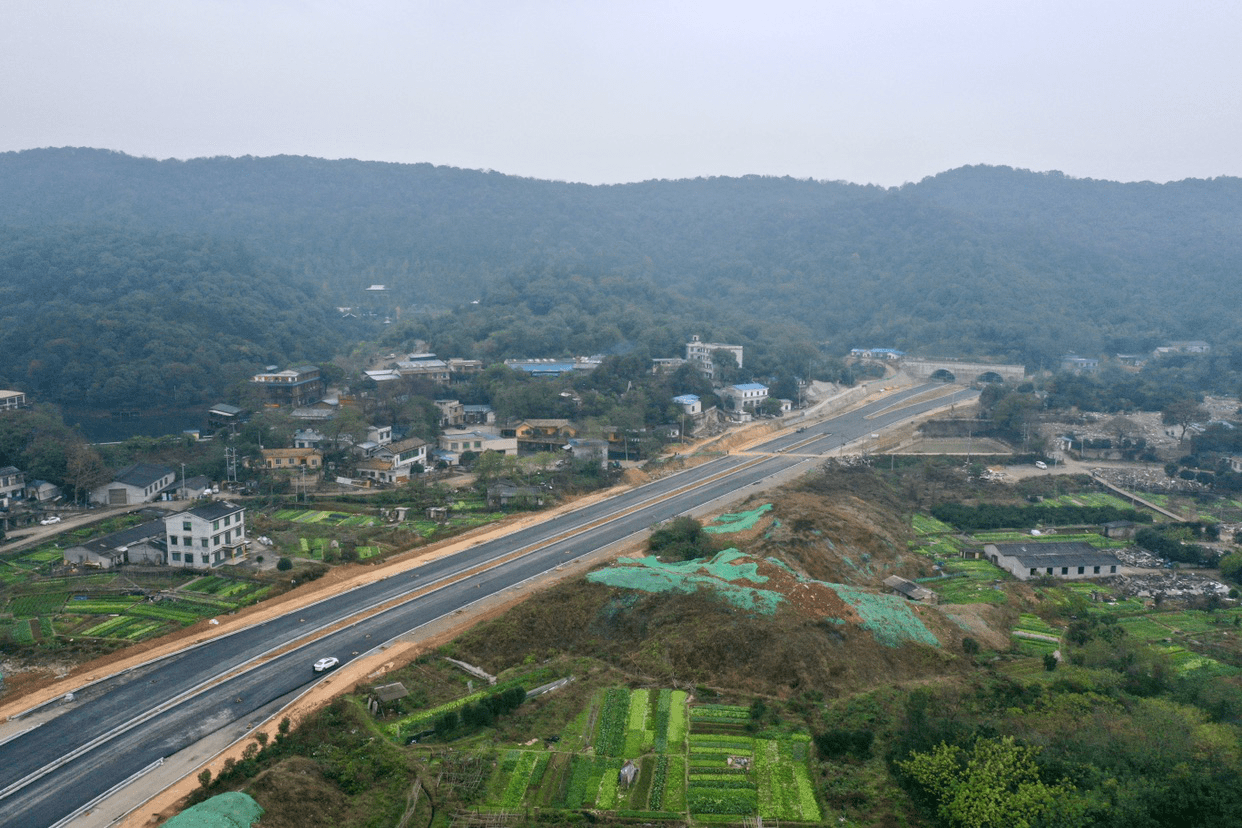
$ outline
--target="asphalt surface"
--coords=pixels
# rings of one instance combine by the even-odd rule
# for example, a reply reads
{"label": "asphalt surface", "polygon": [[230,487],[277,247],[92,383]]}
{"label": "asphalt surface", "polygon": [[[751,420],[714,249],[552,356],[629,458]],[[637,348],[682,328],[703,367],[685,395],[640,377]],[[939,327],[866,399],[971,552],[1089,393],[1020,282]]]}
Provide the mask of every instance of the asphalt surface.
{"label": "asphalt surface", "polygon": [[[773,439],[742,454],[731,454],[403,573],[326,599],[308,607],[196,647],[90,687],[51,721],[0,745],[0,825],[47,828],[153,762],[324,677],[312,671],[313,662],[326,655],[337,655],[343,664],[386,642],[556,567],[718,499],[738,497],[740,490],[803,464],[817,463],[822,455],[950,402],[945,396],[906,405],[902,401],[942,386],[928,385],[896,393],[854,411]],[[249,662],[372,607],[428,587],[433,591],[247,669]],[[504,564],[460,580],[453,577],[521,550],[530,551]],[[971,400],[976,392],[958,390],[952,401]]]}

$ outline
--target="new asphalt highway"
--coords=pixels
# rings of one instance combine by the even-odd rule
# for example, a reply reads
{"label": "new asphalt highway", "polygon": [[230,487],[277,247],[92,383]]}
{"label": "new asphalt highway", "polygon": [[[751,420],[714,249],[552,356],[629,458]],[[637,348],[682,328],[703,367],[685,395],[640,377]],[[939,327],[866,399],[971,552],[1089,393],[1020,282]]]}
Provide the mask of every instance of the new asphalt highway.
{"label": "new asphalt highway", "polygon": [[[738,491],[799,465],[817,463],[820,456],[937,408],[973,400],[978,393],[934,384],[897,392],[862,407],[775,438],[743,453],[728,455],[377,582],[333,596],[311,606],[200,645],[85,689],[54,718],[0,745],[0,825],[27,828],[49,827],[148,765],[324,677],[310,669],[316,658],[337,655],[343,664],[381,644],[566,563],[718,499],[739,497]],[[307,637],[333,626],[334,630],[306,644]],[[394,606],[367,615],[366,609],[395,602]]]}

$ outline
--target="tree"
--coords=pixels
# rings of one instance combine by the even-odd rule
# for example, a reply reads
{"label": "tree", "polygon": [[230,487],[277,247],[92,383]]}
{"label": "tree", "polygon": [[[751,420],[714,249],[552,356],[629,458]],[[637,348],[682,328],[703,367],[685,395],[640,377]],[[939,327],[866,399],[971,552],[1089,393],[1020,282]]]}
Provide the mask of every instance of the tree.
{"label": "tree", "polygon": [[709,556],[717,551],[710,535],[704,532],[701,523],[692,517],[683,516],[658,526],[648,539],[648,549],[652,554],[675,560],[687,560]]}
{"label": "tree", "polygon": [[1195,399],[1186,399],[1169,404],[1161,413],[1162,421],[1165,425],[1173,425],[1182,427],[1179,441],[1184,440],[1186,431],[1190,425],[1208,421],[1212,415]]}
{"label": "tree", "polygon": [[287,557],[281,557],[278,562],[276,568],[280,571],[290,571],[293,567],[293,563],[291,559]]}
{"label": "tree", "polygon": [[737,381],[740,371],[736,356],[733,351],[725,349],[714,349],[711,354],[714,376],[717,381],[724,384],[729,384]]}
{"label": "tree", "polygon": [[1222,559],[1219,564],[1221,573],[1224,578],[1236,582],[1242,579],[1242,552],[1233,552]]}
{"label": "tree", "polygon": [[80,502],[82,492],[88,492],[108,481],[108,470],[99,452],[85,442],[79,442],[69,446],[66,453],[66,463],[65,482],[72,486],[74,502]]}
{"label": "tree", "polygon": [[1049,823],[1047,817],[1055,813],[1064,817],[1072,807],[1074,788],[1066,781],[1051,786],[1041,780],[1036,761],[1037,749],[1017,745],[1011,736],[998,739],[980,739],[970,750],[944,743],[925,753],[913,753],[910,759],[897,763],[935,802],[938,815],[944,823],[955,828],[1031,828]]}

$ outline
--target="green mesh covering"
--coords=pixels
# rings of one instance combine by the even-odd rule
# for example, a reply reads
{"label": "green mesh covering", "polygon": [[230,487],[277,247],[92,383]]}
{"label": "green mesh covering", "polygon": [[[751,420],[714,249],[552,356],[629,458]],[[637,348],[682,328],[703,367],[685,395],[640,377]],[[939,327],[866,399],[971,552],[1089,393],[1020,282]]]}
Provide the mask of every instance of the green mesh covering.
{"label": "green mesh covering", "polygon": [[927,628],[912,610],[909,602],[901,596],[871,593],[840,584],[828,584],[842,600],[854,607],[862,620],[860,626],[872,633],[876,640],[889,646],[896,647],[908,642],[913,642],[939,646],[940,642]]}
{"label": "green mesh covering", "polygon": [[725,514],[721,515],[714,520],[712,525],[704,527],[703,532],[713,534],[723,534],[743,531],[751,529],[765,513],[773,508],[772,504],[764,504],[756,509],[748,512]]}
{"label": "green mesh covering", "polygon": [[215,796],[186,810],[164,823],[164,828],[249,828],[263,815],[263,810],[253,798],[246,794],[238,792],[229,792]]}
{"label": "green mesh covering", "polygon": [[761,584],[768,580],[766,576],[758,575],[756,563],[733,563],[738,559],[746,556],[733,548],[716,554],[711,559],[664,563],[652,556],[613,566],[590,573],[587,577],[591,582],[654,593],[665,592],[693,592],[700,588],[710,588],[719,593],[724,599],[741,608],[772,615],[783,599],[779,593],[767,590],[755,589],[736,583],[740,581]]}

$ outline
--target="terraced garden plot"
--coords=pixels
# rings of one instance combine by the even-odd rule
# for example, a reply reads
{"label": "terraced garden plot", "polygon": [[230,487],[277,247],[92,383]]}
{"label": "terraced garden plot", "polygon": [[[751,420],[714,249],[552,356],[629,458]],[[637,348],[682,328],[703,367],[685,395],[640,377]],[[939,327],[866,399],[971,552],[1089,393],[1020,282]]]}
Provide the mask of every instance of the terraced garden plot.
{"label": "terraced garden plot", "polygon": [[1009,543],[1013,542],[1030,543],[1038,543],[1040,539],[1056,542],[1063,542],[1080,541],[1102,549],[1121,548],[1129,545],[1127,541],[1119,539],[1108,538],[1096,533],[1061,533],[1050,535],[1032,536],[1029,532],[1015,531],[1000,531],[996,532],[980,532],[971,536],[978,543]]}
{"label": "terraced garden plot", "polygon": [[7,611],[20,618],[27,618],[56,613],[60,612],[68,598],[68,594],[63,592],[22,595],[13,597],[8,604]]}
{"label": "terraced garden plot", "polygon": [[1198,634],[1233,629],[1232,622],[1234,616],[1224,613],[1210,613],[1190,610],[1181,612],[1156,614],[1150,617],[1160,623],[1187,634]]}
{"label": "terraced garden plot", "polygon": [[949,534],[955,531],[953,527],[929,515],[921,513],[915,513],[913,520],[913,528],[916,533],[921,535],[936,534]]}
{"label": "terraced garden plot", "polygon": [[1113,507],[1121,509],[1133,508],[1133,504],[1113,494],[1104,492],[1084,492],[1082,493],[1061,495],[1054,498],[1046,498],[1043,503],[1061,505],[1095,507]]}
{"label": "terraced garden plot", "polygon": [[52,548],[42,548],[25,554],[19,557],[21,560],[41,565],[51,563],[58,563],[63,560],[64,554],[62,549],[54,547]]}
{"label": "terraced garden plot", "polygon": [[1044,655],[1054,653],[1059,647],[1059,643],[1021,638],[1014,638],[1012,641],[1012,647],[1014,651],[1021,655],[1036,658],[1042,658]]}
{"label": "terraced garden plot", "polygon": [[1149,616],[1136,616],[1138,617],[1123,618],[1119,622],[1123,629],[1132,637],[1149,642],[1158,641],[1168,638],[1173,638],[1176,634],[1171,628]]}
{"label": "terraced garden plot", "polygon": [[27,619],[23,618],[15,621],[8,625],[8,637],[13,641],[19,644],[30,645],[36,643],[31,625],[33,619]]}
{"label": "terraced garden plot", "polygon": [[1027,613],[1021,613],[1014,630],[1036,634],[1052,636],[1059,638],[1065,630],[1050,625],[1038,616]]}
{"label": "terraced garden plot", "polygon": [[366,560],[378,556],[383,552],[379,546],[357,546],[355,549],[359,560]]}
{"label": "terraced garden plot", "polygon": [[64,605],[64,613],[95,615],[106,615],[123,613],[142,599],[136,596],[98,597],[74,596]]}
{"label": "terraced garden plot", "polygon": [[[714,720],[741,724],[749,718],[749,708],[729,705],[700,705],[694,733],[685,734],[687,695],[681,691],[610,688],[597,693],[591,705],[597,711],[592,740],[596,753],[516,748],[502,752],[496,775],[489,782],[482,810],[514,810],[527,807],[608,812],[629,820],[657,821],[736,822],[742,816],[759,814],[768,819],[815,822],[822,819],[809,777],[809,736],[802,734],[777,741],[755,739],[748,735],[721,735],[698,732]],[[665,717],[660,711],[667,711],[666,750],[623,756],[603,755],[604,743],[617,740],[613,733],[624,730],[627,751],[640,732],[640,741],[656,745]],[[581,715],[563,734],[557,748],[578,749],[577,732],[583,728]],[[618,785],[617,777],[625,760],[634,760],[639,773],[632,787]],[[728,766],[729,756],[755,758],[750,768]],[[771,755],[761,770],[756,756],[761,744]]]}

